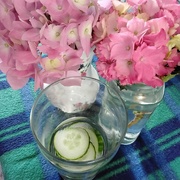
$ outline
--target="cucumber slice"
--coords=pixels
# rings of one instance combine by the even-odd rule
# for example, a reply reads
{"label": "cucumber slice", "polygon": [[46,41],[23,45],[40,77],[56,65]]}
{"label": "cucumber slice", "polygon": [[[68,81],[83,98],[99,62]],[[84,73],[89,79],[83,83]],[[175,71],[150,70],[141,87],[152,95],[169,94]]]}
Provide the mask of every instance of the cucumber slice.
{"label": "cucumber slice", "polygon": [[70,127],[76,128],[75,127],[79,128],[80,127],[87,131],[88,134],[90,138],[90,141],[93,145],[95,149],[96,153],[96,154],[100,154],[98,153],[99,151],[99,145],[98,138],[92,127],[92,126],[87,123],[83,122],[79,122],[72,124]]}
{"label": "cucumber slice", "polygon": [[[75,123],[80,123],[85,124],[83,123],[85,122],[80,122],[78,121],[85,120],[87,119],[88,120],[87,118],[83,117],[72,117],[68,119],[67,119],[59,124],[61,125],[65,125],[63,124],[72,123],[70,122],[77,124]],[[86,124],[88,124],[88,123],[84,123]],[[90,126],[90,125],[89,124],[89,126]]]}
{"label": "cucumber slice", "polygon": [[98,153],[99,146],[98,141],[98,139],[96,135],[93,130],[89,129],[85,129],[87,132],[90,138],[90,141],[93,145],[95,149],[96,153]]}
{"label": "cucumber slice", "polygon": [[84,129],[80,128],[69,128],[71,127],[61,130],[57,131],[54,137],[54,146],[58,154],[66,159],[70,160],[74,160],[79,158],[86,154],[87,151],[89,147],[90,139],[88,133]]}
{"label": "cucumber slice", "polygon": [[74,127],[72,128],[76,127],[80,127],[85,129],[89,129],[93,130],[92,126],[89,124],[85,122],[75,122],[69,127]]}
{"label": "cucumber slice", "polygon": [[77,161],[87,161],[94,160],[96,157],[96,153],[95,148],[91,142],[89,145],[89,147],[86,153],[87,154],[85,154],[80,158],[77,159]]}
{"label": "cucumber slice", "polygon": [[98,140],[98,149],[96,157],[97,157],[97,158],[102,156],[104,151],[104,141],[102,137],[99,133],[100,132],[96,132],[96,135],[98,136],[96,136]]}
{"label": "cucumber slice", "polygon": [[[93,146],[91,142],[89,145],[88,151],[87,149],[86,155],[85,153],[83,157],[82,155],[82,157],[75,160],[72,161],[79,161],[81,162],[93,160],[96,158],[96,154],[94,146]],[[69,170],[67,171],[76,172],[82,172],[86,173],[88,169],[89,170],[91,169],[96,165],[89,165],[78,167],[80,166],[74,166],[66,165],[62,164],[64,165],[59,165],[65,169]]]}

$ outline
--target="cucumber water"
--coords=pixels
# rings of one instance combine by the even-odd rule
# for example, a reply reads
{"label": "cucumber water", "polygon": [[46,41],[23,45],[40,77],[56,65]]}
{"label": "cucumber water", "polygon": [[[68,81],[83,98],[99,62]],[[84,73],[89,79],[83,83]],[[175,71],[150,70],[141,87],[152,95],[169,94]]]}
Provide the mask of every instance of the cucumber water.
{"label": "cucumber water", "polygon": [[73,117],[75,118],[71,118],[67,119],[58,125],[56,129],[55,129],[51,138],[50,145],[50,151],[57,156],[67,160],[74,161],[89,161],[94,160],[102,156],[105,151],[106,147],[106,137],[103,132],[101,127],[93,123],[92,122],[91,120],[84,117]]}

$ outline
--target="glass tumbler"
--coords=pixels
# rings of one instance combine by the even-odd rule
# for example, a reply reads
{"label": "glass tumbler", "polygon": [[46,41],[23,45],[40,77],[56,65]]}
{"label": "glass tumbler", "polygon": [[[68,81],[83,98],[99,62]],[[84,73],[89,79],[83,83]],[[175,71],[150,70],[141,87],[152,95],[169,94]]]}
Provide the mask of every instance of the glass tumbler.
{"label": "glass tumbler", "polygon": [[109,87],[99,80],[86,77],[68,77],[52,83],[41,92],[35,101],[31,111],[30,120],[30,124],[33,135],[42,154],[53,165],[57,168],[57,170],[64,179],[74,179],[72,180],[81,179],[93,179],[96,175],[101,167],[106,165],[116,154],[125,135],[127,128],[127,113],[123,102],[119,94],[116,90]]}

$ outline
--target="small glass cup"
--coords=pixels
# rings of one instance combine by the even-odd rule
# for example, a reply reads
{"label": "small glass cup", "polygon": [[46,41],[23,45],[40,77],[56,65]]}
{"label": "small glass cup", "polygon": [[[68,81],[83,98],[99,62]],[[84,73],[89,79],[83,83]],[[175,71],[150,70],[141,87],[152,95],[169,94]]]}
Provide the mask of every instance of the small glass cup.
{"label": "small glass cup", "polygon": [[[115,155],[118,150],[127,130],[127,114],[124,103],[118,93],[99,80],[86,77],[69,77],[60,80],[50,85],[43,90],[35,101],[31,111],[30,122],[31,130],[41,152],[57,169],[61,176],[65,179],[93,179],[97,174],[99,169],[110,161]],[[96,134],[98,138],[96,139],[101,139],[98,143],[101,141],[101,150],[100,155],[93,159],[85,161],[79,160],[68,160],[58,155],[53,145],[53,139],[55,132],[70,127],[76,128],[79,124],[83,124],[83,128],[88,128],[93,130]]]}

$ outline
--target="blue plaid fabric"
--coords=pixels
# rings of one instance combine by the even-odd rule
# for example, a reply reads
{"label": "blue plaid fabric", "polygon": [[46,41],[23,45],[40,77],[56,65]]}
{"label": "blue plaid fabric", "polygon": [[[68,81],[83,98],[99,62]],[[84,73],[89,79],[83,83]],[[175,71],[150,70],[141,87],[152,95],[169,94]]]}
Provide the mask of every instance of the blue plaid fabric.
{"label": "blue plaid fabric", "polygon": [[[117,154],[111,162],[100,170],[98,175],[95,178],[95,180],[170,180],[180,180],[180,76],[177,76],[166,83],[165,95],[161,103],[157,108],[149,120],[147,124],[136,141],[131,145],[121,146]],[[0,74],[0,160],[5,180],[60,180],[61,178],[55,168],[41,155],[30,130],[29,117],[31,108],[34,101],[37,96],[37,92],[34,92],[34,83],[31,79],[26,86],[20,90],[12,90],[6,81],[6,77],[4,74]]]}

